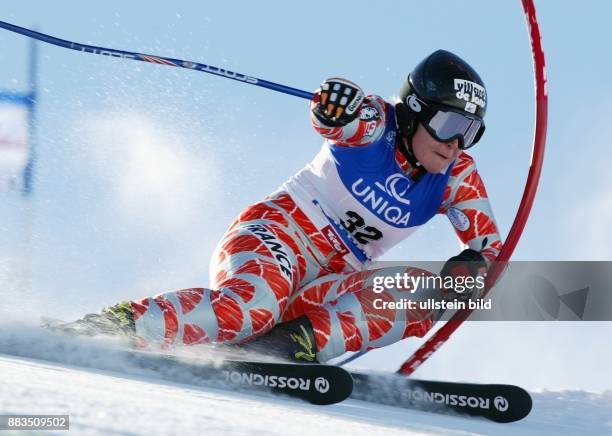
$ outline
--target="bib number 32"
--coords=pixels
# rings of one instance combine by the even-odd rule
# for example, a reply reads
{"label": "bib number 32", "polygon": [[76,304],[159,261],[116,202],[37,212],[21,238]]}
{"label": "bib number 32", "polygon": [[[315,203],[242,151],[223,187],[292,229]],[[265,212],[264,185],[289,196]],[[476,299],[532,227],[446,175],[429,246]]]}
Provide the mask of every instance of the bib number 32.
{"label": "bib number 32", "polygon": [[383,233],[375,227],[365,225],[365,221],[360,215],[353,211],[347,211],[346,214],[347,218],[341,221],[344,228],[361,244],[367,244],[371,241],[379,240],[383,237]]}

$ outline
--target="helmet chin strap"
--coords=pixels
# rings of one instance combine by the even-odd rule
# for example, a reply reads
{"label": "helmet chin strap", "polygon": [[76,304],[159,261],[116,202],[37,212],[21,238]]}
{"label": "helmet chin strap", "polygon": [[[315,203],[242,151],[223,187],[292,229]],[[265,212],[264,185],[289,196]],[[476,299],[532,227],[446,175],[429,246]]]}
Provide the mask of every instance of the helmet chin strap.
{"label": "helmet chin strap", "polygon": [[395,105],[396,121],[399,133],[396,140],[397,142],[397,146],[402,154],[413,166],[419,170],[415,176],[415,179],[419,179],[427,172],[426,170],[416,157],[412,148],[412,137],[417,126],[417,121],[415,115],[402,103],[400,102]]}
{"label": "helmet chin strap", "polygon": [[423,167],[414,154],[412,148],[411,137],[409,138],[405,136],[400,134],[397,139],[398,143],[397,144],[400,151],[409,162],[415,167]]}

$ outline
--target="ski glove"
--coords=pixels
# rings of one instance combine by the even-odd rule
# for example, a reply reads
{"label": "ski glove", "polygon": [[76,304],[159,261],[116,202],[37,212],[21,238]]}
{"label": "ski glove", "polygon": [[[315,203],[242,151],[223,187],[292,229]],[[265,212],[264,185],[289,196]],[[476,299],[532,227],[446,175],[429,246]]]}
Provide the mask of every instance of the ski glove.
{"label": "ski glove", "polygon": [[[445,299],[450,300],[456,299],[462,301],[480,298],[484,291],[484,280],[486,276],[487,269],[487,265],[485,260],[481,253],[472,249],[465,249],[459,254],[450,258],[444,265],[440,273],[445,285],[442,289],[442,294]],[[454,286],[445,286],[451,282]]]}
{"label": "ski glove", "polygon": [[353,121],[357,116],[361,105],[364,99],[364,94],[359,86],[347,80],[339,78],[329,78],[322,83],[320,89],[315,94],[315,99],[316,105],[312,112],[317,120],[327,127],[342,127]]}

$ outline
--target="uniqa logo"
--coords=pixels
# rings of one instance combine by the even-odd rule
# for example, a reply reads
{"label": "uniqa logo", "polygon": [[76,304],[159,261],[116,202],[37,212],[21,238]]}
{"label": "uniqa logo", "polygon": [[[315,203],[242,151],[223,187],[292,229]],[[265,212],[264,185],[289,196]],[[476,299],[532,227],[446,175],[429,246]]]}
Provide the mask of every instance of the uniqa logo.
{"label": "uniqa logo", "polygon": [[383,188],[380,183],[376,182],[376,186],[383,190],[392,196],[398,201],[403,204],[410,205],[410,200],[404,197],[408,191],[410,185],[410,181],[406,177],[399,173],[391,174],[386,180]]}
{"label": "uniqa logo", "polygon": [[[404,197],[407,193],[410,187],[410,181],[400,173],[396,173],[389,176],[385,181],[384,185],[379,182],[373,183],[377,189],[365,184],[364,178],[360,178],[354,182],[351,188],[354,195],[370,210],[374,212],[388,222],[397,225],[407,227],[410,215],[410,211],[406,212],[395,202],[405,205],[411,205],[410,200]],[[391,196],[392,200],[387,197]]]}
{"label": "uniqa logo", "polygon": [[509,407],[509,403],[507,399],[502,396],[496,396],[493,402],[494,406],[498,411],[503,412],[507,411]]}
{"label": "uniqa logo", "polygon": [[316,390],[321,393],[324,394],[328,392],[330,388],[330,384],[328,380],[323,377],[319,377],[315,379],[314,385]]}

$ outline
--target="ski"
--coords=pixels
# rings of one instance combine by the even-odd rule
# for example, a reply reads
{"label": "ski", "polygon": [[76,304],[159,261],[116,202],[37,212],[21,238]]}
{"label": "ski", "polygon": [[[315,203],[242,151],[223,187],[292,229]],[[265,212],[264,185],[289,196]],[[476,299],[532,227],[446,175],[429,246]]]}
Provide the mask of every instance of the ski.
{"label": "ski", "polygon": [[165,379],[193,384],[193,383],[233,390],[264,391],[290,396],[318,405],[327,405],[341,402],[349,397],[353,389],[353,379],[349,372],[339,367],[327,365],[253,361],[249,360],[229,360],[209,361],[187,360],[174,356],[135,351],[124,351],[122,354],[127,361],[141,368],[151,370]]}
{"label": "ski", "polygon": [[353,379],[349,372],[337,366],[270,361],[264,356],[258,357],[230,349],[202,348],[195,350],[178,350],[172,354],[133,349],[111,337],[92,338],[61,331],[58,327],[62,321],[45,318],[43,322],[43,330],[13,341],[0,342],[0,353],[9,354],[84,367],[118,372],[124,374],[140,376],[144,375],[159,379],[195,386],[211,387],[234,391],[267,392],[289,396],[319,405],[339,403],[349,397],[353,388]]}
{"label": "ski", "polygon": [[404,376],[393,374],[386,375],[382,374],[376,375],[357,373],[352,373],[355,385],[351,398],[388,405],[437,413],[468,416],[485,418],[498,423],[508,423],[523,419],[530,413],[532,406],[532,399],[528,392],[518,386],[502,384],[484,384],[411,379]]}

